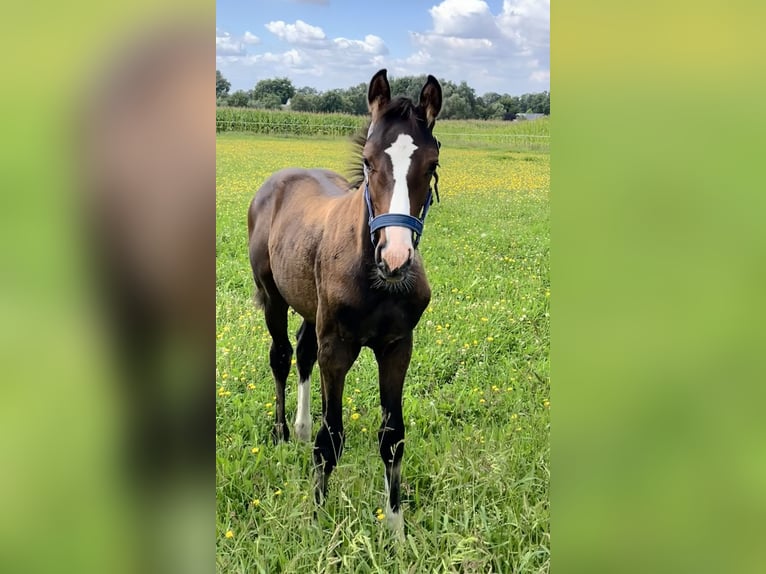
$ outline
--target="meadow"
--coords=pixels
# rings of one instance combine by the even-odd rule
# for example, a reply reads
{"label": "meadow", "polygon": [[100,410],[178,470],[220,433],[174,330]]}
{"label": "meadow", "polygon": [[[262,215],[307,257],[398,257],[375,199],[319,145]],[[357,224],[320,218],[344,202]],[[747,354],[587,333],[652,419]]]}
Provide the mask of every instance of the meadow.
{"label": "meadow", "polygon": [[[436,134],[442,142],[440,177],[441,202],[431,208],[420,247],[434,296],[416,331],[413,356],[404,390],[404,418],[408,426],[403,467],[403,506],[408,535],[406,543],[396,545],[379,511],[384,503],[383,467],[376,446],[380,412],[375,361],[366,348],[347,377],[345,396],[346,447],[339,465],[332,476],[327,501],[314,519],[312,445],[296,442],[273,446],[270,437],[274,407],[274,386],[268,363],[269,338],[261,312],[252,305],[253,290],[247,254],[246,210],[254,193],[270,173],[286,166],[325,167],[345,172],[351,150],[346,138],[304,138],[220,132],[217,141],[217,270],[216,459],[217,481],[216,556],[218,572],[548,572],[550,556],[549,505],[549,207],[550,155],[497,142],[466,142],[450,135],[466,128],[437,122]],[[318,366],[312,377],[313,433],[319,429],[321,410]],[[297,374],[293,370],[288,380],[286,403],[289,423],[295,417]],[[292,334],[300,324],[298,315],[289,316]]]}

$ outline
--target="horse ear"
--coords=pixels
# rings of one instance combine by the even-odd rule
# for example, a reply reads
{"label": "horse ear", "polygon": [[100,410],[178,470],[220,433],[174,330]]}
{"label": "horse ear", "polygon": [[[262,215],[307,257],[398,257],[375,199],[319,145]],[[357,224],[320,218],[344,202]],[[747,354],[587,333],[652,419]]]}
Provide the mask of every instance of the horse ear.
{"label": "horse ear", "polygon": [[425,110],[427,123],[429,128],[433,127],[435,120],[439,113],[442,105],[442,92],[441,87],[437,79],[433,75],[428,75],[427,81],[421,91],[419,103],[420,107]]}
{"label": "horse ear", "polygon": [[375,121],[378,111],[387,105],[391,98],[390,86],[387,77],[387,69],[381,69],[371,79],[368,91],[368,107],[374,121]]}

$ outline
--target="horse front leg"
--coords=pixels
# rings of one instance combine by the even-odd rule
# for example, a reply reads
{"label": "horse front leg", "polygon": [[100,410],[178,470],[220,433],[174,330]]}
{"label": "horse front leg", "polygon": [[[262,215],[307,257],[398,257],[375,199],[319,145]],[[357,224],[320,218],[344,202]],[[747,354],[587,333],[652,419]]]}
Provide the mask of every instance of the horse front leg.
{"label": "horse front leg", "polygon": [[404,524],[401,509],[401,464],[404,452],[405,428],[402,413],[402,393],[404,381],[411,357],[412,349],[412,337],[411,333],[404,338],[390,343],[374,350],[378,362],[380,394],[382,413],[382,422],[378,434],[380,455],[384,463],[385,473],[384,477],[386,490],[386,515],[388,524],[400,538],[404,538]]}
{"label": "horse front leg", "polygon": [[318,359],[320,370],[323,404],[322,425],[316,437],[313,454],[316,472],[315,500],[320,505],[326,496],[329,477],[341,456],[345,439],[342,416],[342,400],[346,375],[360,351],[360,345],[343,340],[335,334],[319,337]]}

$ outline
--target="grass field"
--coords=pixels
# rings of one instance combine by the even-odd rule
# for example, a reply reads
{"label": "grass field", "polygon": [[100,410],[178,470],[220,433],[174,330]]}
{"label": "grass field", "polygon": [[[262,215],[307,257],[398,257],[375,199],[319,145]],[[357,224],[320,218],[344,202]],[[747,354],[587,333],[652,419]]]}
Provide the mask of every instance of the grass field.
{"label": "grass field", "polygon": [[[550,555],[549,504],[549,155],[514,152],[505,147],[442,145],[440,176],[441,203],[431,208],[420,248],[434,295],[415,333],[414,353],[404,391],[404,419],[408,426],[403,469],[403,509],[408,531],[407,543],[397,547],[377,511],[384,505],[383,467],[378,454],[377,433],[380,421],[375,362],[366,348],[347,377],[345,399],[346,449],[331,479],[327,503],[314,521],[311,445],[294,442],[273,447],[269,436],[273,419],[274,387],[268,364],[269,339],[262,315],[252,304],[252,282],[247,255],[246,209],[255,191],[271,172],[286,166],[325,167],[344,172],[350,153],[345,139],[295,139],[228,133],[217,136],[217,368],[216,372],[217,462],[217,571],[222,572],[548,572]],[[321,406],[317,366],[312,379],[313,432],[319,428]],[[293,370],[288,380],[287,409],[289,423],[295,415],[297,375]],[[299,327],[299,316],[290,315],[291,333]]]}

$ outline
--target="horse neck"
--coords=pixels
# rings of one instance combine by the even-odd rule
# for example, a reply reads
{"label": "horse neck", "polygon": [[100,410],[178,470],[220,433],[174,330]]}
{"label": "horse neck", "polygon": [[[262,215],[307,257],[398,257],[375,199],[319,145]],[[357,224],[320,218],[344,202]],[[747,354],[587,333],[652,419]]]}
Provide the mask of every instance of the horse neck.
{"label": "horse neck", "polygon": [[354,213],[356,234],[356,244],[357,250],[362,254],[362,260],[369,262],[374,261],[374,247],[371,241],[370,235],[369,220],[366,203],[364,199],[364,183],[362,183],[356,191],[349,194],[349,204],[347,207],[351,213]]}

